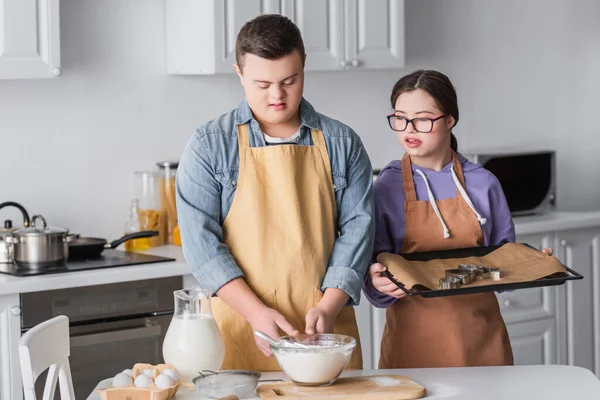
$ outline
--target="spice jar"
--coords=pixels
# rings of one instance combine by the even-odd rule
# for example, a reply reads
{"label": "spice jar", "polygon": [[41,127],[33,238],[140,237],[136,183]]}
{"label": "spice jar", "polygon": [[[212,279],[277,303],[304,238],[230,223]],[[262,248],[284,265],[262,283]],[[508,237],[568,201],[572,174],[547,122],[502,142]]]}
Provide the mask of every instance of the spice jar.
{"label": "spice jar", "polygon": [[165,161],[157,163],[157,164],[160,169],[159,186],[161,210],[162,212],[166,213],[166,221],[167,243],[172,244],[177,244],[178,241],[175,236],[177,235],[178,225],[176,203],[176,173],[178,165],[178,162],[173,162]]}
{"label": "spice jar", "polygon": [[136,198],[139,199],[139,218],[140,230],[149,230],[158,231],[159,235],[149,239],[151,247],[161,246],[167,243],[167,216],[166,212],[162,210],[160,192],[159,181],[161,176],[159,172],[149,171],[143,171],[139,172],[135,172],[136,192]]}

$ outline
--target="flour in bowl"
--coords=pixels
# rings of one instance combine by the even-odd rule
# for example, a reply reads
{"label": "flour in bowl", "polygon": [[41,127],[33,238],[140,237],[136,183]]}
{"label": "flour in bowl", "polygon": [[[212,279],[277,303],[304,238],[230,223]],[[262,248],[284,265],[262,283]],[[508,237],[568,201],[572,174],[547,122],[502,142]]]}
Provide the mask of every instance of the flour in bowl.
{"label": "flour in bowl", "polygon": [[294,381],[299,383],[314,384],[326,384],[336,379],[343,370],[348,362],[352,352],[329,351],[325,352],[306,352],[282,351],[275,354],[278,362],[283,371]]}

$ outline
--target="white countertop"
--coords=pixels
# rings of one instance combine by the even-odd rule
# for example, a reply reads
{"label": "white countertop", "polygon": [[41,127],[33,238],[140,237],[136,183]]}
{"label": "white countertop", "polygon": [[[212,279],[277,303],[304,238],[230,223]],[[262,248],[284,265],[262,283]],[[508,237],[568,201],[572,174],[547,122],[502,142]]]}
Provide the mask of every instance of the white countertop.
{"label": "white countertop", "polygon": [[600,227],[600,211],[591,211],[589,212],[555,212],[537,216],[530,216],[514,217],[513,219],[517,236],[521,235],[573,229],[582,229],[596,226]]}
{"label": "white countertop", "polygon": [[[543,365],[535,366],[488,367],[423,369],[346,371],[342,376],[362,376],[392,374],[398,374],[406,376],[425,387],[427,391],[426,399],[497,400],[540,399],[549,400],[600,399],[600,381],[588,370],[579,367]],[[180,400],[203,399],[194,392],[180,389],[174,400]],[[282,373],[269,373],[263,375],[262,379],[286,378]],[[87,400],[100,400],[99,394],[92,392]],[[97,389],[106,388],[111,379],[99,383]],[[246,400],[260,400],[258,396]]]}
{"label": "white countertop", "polygon": [[[192,274],[190,268],[184,259],[181,247],[177,246],[164,246],[148,250],[147,254],[176,258],[175,262],[170,262],[98,269],[85,271],[43,275],[27,277],[15,277],[0,273],[0,296],[5,295],[40,291],[76,287],[149,279]],[[538,216],[514,217],[516,235],[521,235],[571,229],[581,229],[595,226],[600,227],[600,211],[593,212],[559,212]]]}
{"label": "white countertop", "polygon": [[17,277],[0,273],[0,295],[14,294],[49,290],[123,282],[186,275],[191,274],[190,268],[184,259],[181,247],[177,246],[163,246],[151,249],[145,253],[164,257],[175,258],[176,261],[134,265],[130,266],[105,268],[83,271],[51,274],[26,277]]}

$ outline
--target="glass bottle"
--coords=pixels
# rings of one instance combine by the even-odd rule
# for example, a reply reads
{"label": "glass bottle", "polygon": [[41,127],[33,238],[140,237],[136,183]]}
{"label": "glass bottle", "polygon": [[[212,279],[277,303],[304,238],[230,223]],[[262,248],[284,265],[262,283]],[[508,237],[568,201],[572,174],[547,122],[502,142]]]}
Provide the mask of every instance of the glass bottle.
{"label": "glass bottle", "polygon": [[159,185],[161,208],[162,212],[166,213],[166,230],[167,234],[166,243],[171,244],[176,244],[175,232],[178,225],[176,203],[176,174],[178,166],[178,162],[168,161],[158,162],[157,164],[160,169]]}
{"label": "glass bottle", "polygon": [[[130,212],[128,221],[125,223],[124,232],[125,235],[138,232],[140,231],[139,206],[139,199],[132,199],[130,207]],[[130,252],[147,250],[150,246],[150,238],[142,238],[140,239],[135,239],[127,241],[124,244],[126,251]]]}
{"label": "glass bottle", "polygon": [[140,202],[139,216],[140,222],[140,231],[157,231],[160,235],[149,238],[150,247],[156,247],[166,244],[167,232],[167,225],[166,221],[167,217],[166,211],[162,210],[161,203],[159,185],[159,172],[135,172],[136,190],[136,197]]}

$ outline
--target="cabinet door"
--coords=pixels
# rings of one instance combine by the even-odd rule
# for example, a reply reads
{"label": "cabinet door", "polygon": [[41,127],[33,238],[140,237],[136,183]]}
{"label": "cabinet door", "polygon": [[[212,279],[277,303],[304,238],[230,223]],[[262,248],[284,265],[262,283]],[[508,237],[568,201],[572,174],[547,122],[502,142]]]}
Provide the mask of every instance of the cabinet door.
{"label": "cabinet door", "polygon": [[567,345],[567,360],[569,365],[580,366],[591,370],[600,377],[600,227],[562,232],[558,233],[559,250],[558,255],[563,263],[584,276],[583,280],[566,282]]}
{"label": "cabinet door", "polygon": [[273,0],[225,0],[223,1],[218,1],[215,8],[216,28],[215,36],[216,44],[215,49],[216,53],[216,72],[220,73],[233,72],[232,65],[236,62],[235,55],[236,40],[240,29],[247,22],[260,15],[270,13],[279,13],[279,1]]}
{"label": "cabinet door", "polygon": [[0,79],[15,79],[48,78],[61,75],[60,53],[59,0],[0,0]]}
{"label": "cabinet door", "polygon": [[508,324],[507,328],[511,342],[515,361],[515,365],[531,365],[556,364],[555,341],[556,341],[555,322],[553,318],[548,318],[541,320],[512,324]]}
{"label": "cabinet door", "polygon": [[360,340],[362,349],[363,363],[363,369],[368,370],[373,369],[372,358],[372,307],[368,300],[363,295],[359,306],[355,307],[356,318],[359,330]]}
{"label": "cabinet door", "polygon": [[305,70],[310,71],[318,71],[337,70],[344,67],[344,23],[343,0],[281,0],[281,13],[294,21],[301,31],[307,56]]}
{"label": "cabinet door", "polygon": [[373,321],[372,330],[373,352],[373,368],[376,369],[378,368],[380,355],[381,343],[383,332],[385,327],[386,315],[386,309],[372,307],[372,317]]}
{"label": "cabinet door", "polygon": [[[521,289],[510,292],[505,292],[497,294],[501,311],[506,323],[511,323],[551,317],[555,317],[556,313],[556,303],[557,291],[556,287],[546,287],[542,288]],[[555,233],[543,233],[541,234],[521,235],[517,237],[517,242],[528,244],[540,250],[544,248],[555,248]]]}
{"label": "cabinet door", "polygon": [[22,400],[23,393],[18,348],[18,344],[21,334],[21,324],[19,294],[0,296],[0,400]]}
{"label": "cabinet door", "polygon": [[384,68],[403,67],[405,62],[404,0],[345,0],[345,24],[346,30],[345,39],[346,61],[353,67],[361,67],[373,69]]}

